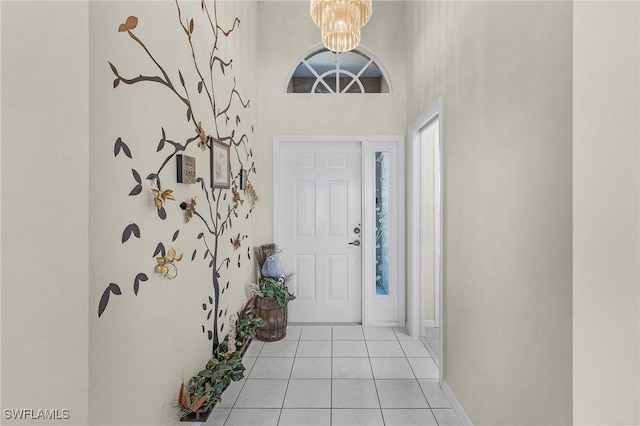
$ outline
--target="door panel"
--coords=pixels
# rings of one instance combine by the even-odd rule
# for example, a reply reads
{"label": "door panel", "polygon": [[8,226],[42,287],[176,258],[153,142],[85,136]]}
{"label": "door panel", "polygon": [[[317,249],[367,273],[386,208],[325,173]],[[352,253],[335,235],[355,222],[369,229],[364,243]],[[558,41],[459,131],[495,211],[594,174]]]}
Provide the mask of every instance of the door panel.
{"label": "door panel", "polygon": [[334,237],[348,237],[348,190],[349,184],[346,180],[341,182],[329,182],[329,195],[330,203],[329,207],[330,221],[330,235]]}
{"label": "door panel", "polygon": [[296,214],[297,236],[300,237],[315,237],[317,225],[315,211],[316,213],[316,189],[314,181],[295,181],[296,188],[294,204],[294,210]]}
{"label": "door panel", "polygon": [[294,271],[296,271],[296,281],[305,282],[306,286],[298,287],[295,292],[297,298],[296,301],[305,302],[315,302],[316,288],[315,290],[316,262],[316,256],[313,254],[296,254],[295,257]]}
{"label": "door panel", "polygon": [[289,305],[289,321],[294,322],[361,322],[362,315],[361,256],[361,247],[348,244],[359,238],[352,230],[361,224],[361,206],[362,202],[361,183],[361,144],[357,142],[288,142],[281,144],[279,158],[278,212],[281,225],[279,246],[284,250],[282,256],[285,267],[292,267],[295,274],[293,285],[297,299]]}
{"label": "door panel", "polygon": [[329,300],[333,302],[348,302],[348,287],[344,285],[344,277],[348,275],[349,268],[348,264],[349,262],[348,255],[340,254],[328,255],[329,273]]}

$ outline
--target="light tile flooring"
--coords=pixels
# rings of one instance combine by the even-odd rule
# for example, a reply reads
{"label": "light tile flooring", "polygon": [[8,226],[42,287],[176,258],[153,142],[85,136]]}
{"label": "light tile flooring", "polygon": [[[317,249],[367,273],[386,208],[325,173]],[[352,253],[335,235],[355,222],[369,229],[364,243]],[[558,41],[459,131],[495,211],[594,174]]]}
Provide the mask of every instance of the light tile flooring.
{"label": "light tile flooring", "polygon": [[440,328],[430,327],[425,327],[425,336],[420,338],[425,345],[430,354],[438,366],[440,365],[439,361],[440,351]]}
{"label": "light tile flooring", "polygon": [[365,328],[357,326],[288,326],[286,338],[277,342],[265,343],[253,340],[243,360],[246,367],[245,378],[238,382],[233,382],[223,395],[222,402],[204,425],[245,426],[259,425],[318,426],[365,426],[460,425],[459,421],[438,384],[438,368],[421,341],[408,336],[402,329],[384,328]]}

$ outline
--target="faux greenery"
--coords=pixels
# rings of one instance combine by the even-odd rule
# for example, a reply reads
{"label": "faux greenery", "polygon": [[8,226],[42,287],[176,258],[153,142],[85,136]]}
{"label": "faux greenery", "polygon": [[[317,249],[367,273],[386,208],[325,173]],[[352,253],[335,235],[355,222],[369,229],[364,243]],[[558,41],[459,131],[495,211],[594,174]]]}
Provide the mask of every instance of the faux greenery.
{"label": "faux greenery", "polygon": [[[252,310],[250,312],[242,314],[238,319],[235,326],[235,330],[236,334],[235,339],[235,345],[238,350],[248,341],[256,337],[256,330],[264,325],[264,320],[256,315]],[[217,348],[218,358],[223,358],[228,351],[228,336],[224,339]]]}
{"label": "faux greenery", "polygon": [[242,346],[248,341],[252,339],[256,336],[256,330],[264,326],[265,322],[262,318],[258,317],[254,312],[250,312],[241,316],[238,320],[235,327],[236,335],[236,342],[237,346]]}
{"label": "faux greenery", "polygon": [[285,283],[280,281],[275,278],[265,277],[260,284],[260,295],[264,297],[274,299],[280,306],[284,306],[290,301],[295,299],[295,296],[289,292],[287,287]]}
{"label": "faux greenery", "polygon": [[[221,401],[222,394],[232,381],[237,381],[243,378],[245,369],[239,352],[228,353],[228,335],[217,347],[213,356],[207,363],[204,369],[181,385],[178,403],[182,419],[191,413],[205,411]],[[236,336],[236,345],[240,347],[256,336],[256,329],[264,325],[264,321],[250,311],[241,314],[235,326]]]}
{"label": "faux greenery", "polygon": [[239,353],[228,354],[219,352],[212,358],[207,363],[204,370],[200,371],[197,375],[190,378],[187,384],[182,384],[179,396],[179,404],[183,417],[193,412],[201,410],[206,410],[212,407],[217,403],[221,401],[222,394],[232,381],[237,381],[243,378],[245,368],[243,364]]}

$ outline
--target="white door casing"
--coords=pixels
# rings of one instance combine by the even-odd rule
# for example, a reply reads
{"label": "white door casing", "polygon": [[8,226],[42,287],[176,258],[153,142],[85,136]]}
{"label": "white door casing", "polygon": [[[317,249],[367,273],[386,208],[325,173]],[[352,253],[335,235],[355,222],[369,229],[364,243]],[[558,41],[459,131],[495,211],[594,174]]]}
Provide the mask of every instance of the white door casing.
{"label": "white door casing", "polygon": [[[402,138],[369,141],[363,145],[363,181],[364,203],[363,226],[364,286],[364,313],[363,324],[371,326],[405,326],[405,295],[404,264],[401,260],[404,247],[404,166],[404,162]],[[376,221],[376,175],[375,166],[377,153],[387,153],[389,161],[386,179],[388,187],[388,216],[389,226],[388,230],[389,260],[388,264],[389,280],[389,295],[379,295],[376,291]]]}
{"label": "white door casing", "polygon": [[[423,219],[420,232],[422,244],[421,251],[420,273],[423,292],[422,309],[421,316],[423,323],[420,331],[423,336],[425,326],[440,328],[440,323],[439,313],[440,309],[439,296],[440,291],[439,280],[439,259],[438,241],[439,235],[436,231],[436,222],[439,216],[434,212],[439,211],[439,171],[436,166],[439,162],[439,120],[436,118],[419,130],[421,158],[420,191],[421,215]],[[431,310],[432,315],[426,315]]]}
{"label": "white door casing", "polygon": [[[285,269],[296,273],[291,286],[298,298],[289,305],[289,322],[354,322],[369,326],[405,326],[404,225],[404,138],[400,136],[274,136],[273,204],[274,241],[283,251],[281,256]],[[380,151],[389,152],[391,159],[389,183],[391,209],[390,210],[389,296],[376,296],[375,245],[375,154]],[[353,175],[346,177],[339,172],[345,150],[351,150],[358,159],[352,158],[346,167],[352,169]],[[323,163],[334,167],[328,171],[314,170]],[[348,245],[356,240],[360,240],[361,246]],[[353,231],[356,226],[361,227],[359,236]],[[344,276],[349,283],[344,286]],[[349,302],[341,302],[347,297]]]}
{"label": "white door casing", "polygon": [[[442,385],[444,366],[444,309],[444,253],[443,249],[444,237],[443,150],[443,128],[442,99],[439,99],[410,125],[409,132],[411,144],[409,153],[408,190],[409,200],[408,207],[408,246],[409,254],[407,258],[409,309],[407,328],[408,333],[415,337],[423,334],[424,304],[423,284],[425,274],[433,273],[436,309],[435,316],[439,331],[440,349],[439,360],[440,381]],[[427,271],[422,266],[425,254],[422,228],[425,191],[422,185],[424,175],[427,171],[423,169],[422,154],[424,149],[433,149],[433,164],[434,182],[433,188],[434,232],[434,271]],[[437,124],[433,139],[426,140],[422,138],[423,131],[431,124]],[[433,146],[426,146],[429,141]]]}
{"label": "white door casing", "polygon": [[361,144],[356,142],[332,142],[312,143],[291,141],[280,145],[279,218],[288,231],[282,233],[278,244],[283,250],[282,259],[294,272],[294,289],[297,300],[289,305],[289,322],[361,322],[361,245],[349,245],[360,238],[353,229],[361,226]]}

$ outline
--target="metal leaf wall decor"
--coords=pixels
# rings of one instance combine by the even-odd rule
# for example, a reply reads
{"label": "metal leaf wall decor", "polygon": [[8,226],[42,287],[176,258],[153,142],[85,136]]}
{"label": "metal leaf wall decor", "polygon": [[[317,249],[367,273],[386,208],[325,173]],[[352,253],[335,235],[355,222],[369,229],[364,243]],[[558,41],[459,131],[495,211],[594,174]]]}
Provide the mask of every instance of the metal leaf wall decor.
{"label": "metal leaf wall decor", "polygon": [[[134,154],[122,137],[117,137],[114,146],[114,157],[119,161],[134,161],[138,156],[153,155],[160,152],[166,153],[154,170],[130,169],[134,184],[123,188],[139,209],[157,209],[156,220],[165,221],[169,215],[181,214],[180,227],[198,227],[200,232],[194,241],[178,241],[180,228],[169,234],[178,251],[192,253],[190,262],[200,262],[203,268],[209,268],[211,277],[211,293],[203,303],[199,302],[203,310],[202,334],[212,342],[212,351],[219,343],[219,333],[224,330],[224,311],[220,309],[220,297],[229,286],[229,281],[222,276],[230,267],[241,266],[241,257],[233,262],[221,253],[238,250],[247,235],[231,234],[234,220],[247,220],[252,213],[257,196],[250,180],[256,172],[250,141],[253,134],[253,125],[245,122],[250,103],[241,93],[233,68],[235,59],[223,56],[221,46],[240,29],[241,21],[237,16],[226,30],[222,27],[216,1],[200,1],[199,16],[184,16],[181,2],[175,0],[177,24],[182,30],[185,48],[193,61],[187,64],[159,63],[156,53],[164,47],[145,41],[137,33],[141,28],[162,25],[154,21],[154,16],[129,16],[114,27],[124,38],[122,42],[134,43],[139,49],[141,56],[156,72],[144,74],[111,60],[108,65],[114,76],[113,85],[114,90],[127,90],[127,86],[152,85],[171,94],[177,104],[183,107],[183,118],[189,122],[193,131],[189,134],[170,134],[170,125],[162,126],[144,142],[145,152]],[[243,203],[237,189],[228,197],[225,189],[210,189],[201,176],[197,180],[200,195],[196,199],[189,195],[181,195],[181,188],[177,183],[172,189],[163,185],[165,179],[173,184],[176,170],[171,170],[176,155],[188,152],[195,156],[199,151],[210,149],[213,141],[231,146],[231,166],[232,188],[238,188],[240,175],[249,188],[250,203]],[[141,282],[149,281],[151,274],[135,271],[132,291],[126,291],[113,282],[108,284],[98,304],[98,316],[103,318],[112,294],[119,296],[132,293],[141,297],[154,288],[147,283],[142,291]],[[166,235],[155,236],[145,232],[138,223],[129,223],[122,229],[122,244],[131,244],[132,239],[153,238],[158,242],[153,256],[165,256]],[[210,46],[208,52],[194,48],[195,44]],[[207,176],[207,167],[200,167],[200,175]],[[150,197],[140,196],[144,190],[151,191]],[[179,67],[190,67],[190,73],[182,72]],[[193,40],[206,35],[208,41]],[[185,75],[198,76],[191,82]],[[123,206],[123,210],[128,211],[132,206]],[[131,117],[134,123],[140,117]]]}

